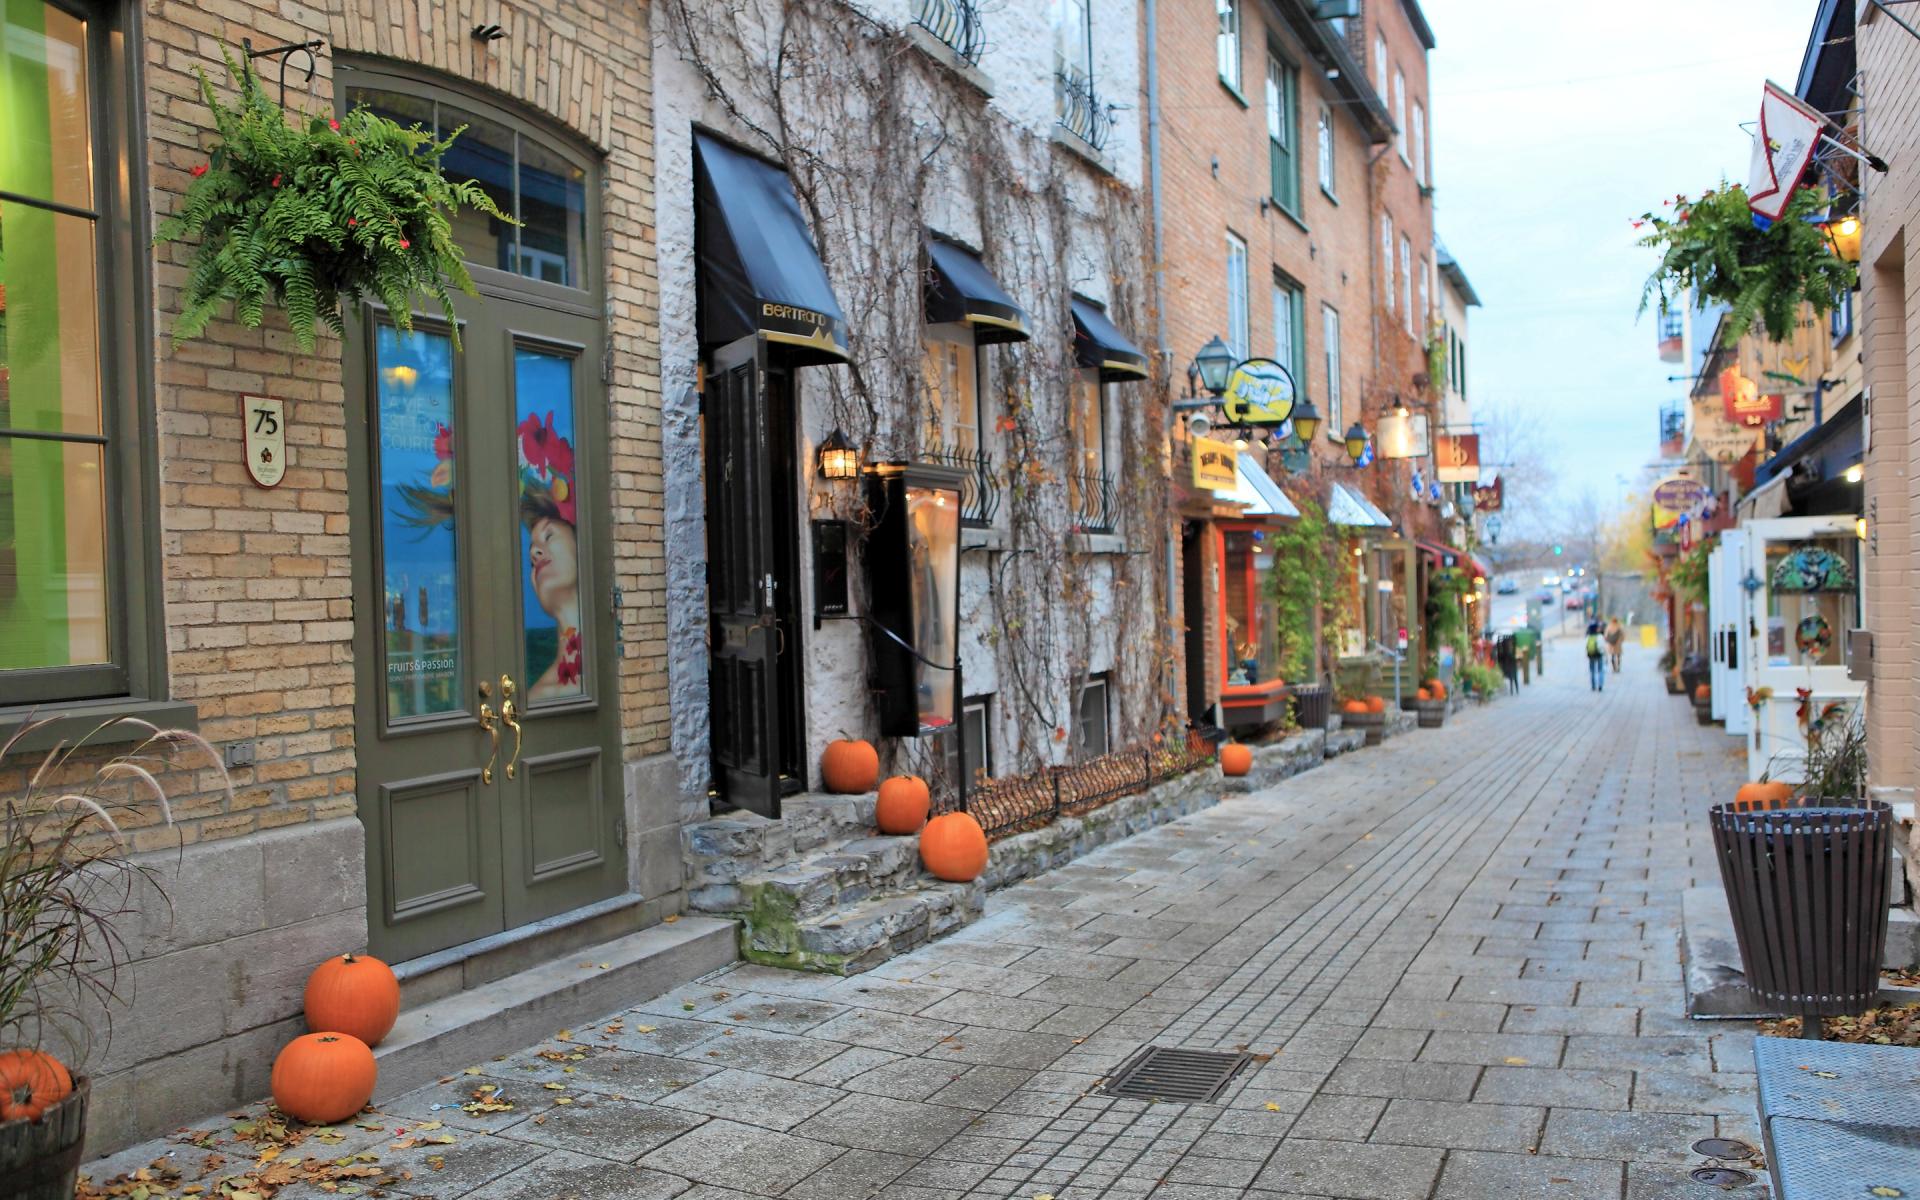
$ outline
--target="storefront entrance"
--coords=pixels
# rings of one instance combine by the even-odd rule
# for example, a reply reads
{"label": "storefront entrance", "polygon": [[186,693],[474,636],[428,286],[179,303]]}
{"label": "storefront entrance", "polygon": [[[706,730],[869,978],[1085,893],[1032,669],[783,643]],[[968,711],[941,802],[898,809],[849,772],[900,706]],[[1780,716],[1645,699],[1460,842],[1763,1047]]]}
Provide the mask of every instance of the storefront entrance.
{"label": "storefront entrance", "polygon": [[469,123],[467,160],[447,164],[480,180],[523,222],[461,231],[482,296],[458,299],[458,330],[418,313],[408,334],[384,312],[370,312],[347,338],[348,459],[354,551],[356,731],[360,812],[367,831],[369,936],[375,954],[402,960],[552,916],[625,889],[611,564],[600,304],[589,158],[569,159],[506,114],[474,115],[475,97],[449,99],[430,88],[355,71],[349,96],[446,126]]}

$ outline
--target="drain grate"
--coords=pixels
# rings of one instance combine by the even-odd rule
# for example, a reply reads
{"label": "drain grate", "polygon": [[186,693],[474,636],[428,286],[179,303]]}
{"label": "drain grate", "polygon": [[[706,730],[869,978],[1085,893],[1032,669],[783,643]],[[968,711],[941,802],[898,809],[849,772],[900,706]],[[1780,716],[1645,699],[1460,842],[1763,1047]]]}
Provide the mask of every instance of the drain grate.
{"label": "drain grate", "polygon": [[1182,1103],[1205,1103],[1214,1099],[1251,1059],[1250,1053],[1147,1047],[1116,1071],[1103,1089],[1105,1095],[1143,1100]]}
{"label": "drain grate", "polygon": [[1726,1188],[1746,1185],[1754,1181],[1754,1176],[1749,1172],[1731,1168],[1714,1167],[1693,1169],[1690,1173],[1690,1178],[1696,1182]]}
{"label": "drain grate", "polygon": [[1692,1144],[1693,1151],[1706,1157],[1724,1160],[1742,1160],[1751,1159],[1755,1152],[1753,1147],[1739,1140],[1711,1137],[1698,1140]]}

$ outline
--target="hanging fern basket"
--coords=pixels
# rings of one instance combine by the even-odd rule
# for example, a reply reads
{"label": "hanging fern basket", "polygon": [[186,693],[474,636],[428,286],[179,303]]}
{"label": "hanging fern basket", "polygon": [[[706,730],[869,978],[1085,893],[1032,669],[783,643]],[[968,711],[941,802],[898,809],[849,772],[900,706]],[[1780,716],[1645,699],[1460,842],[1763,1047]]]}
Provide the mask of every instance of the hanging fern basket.
{"label": "hanging fern basket", "polygon": [[287,113],[266,94],[250,65],[226,54],[226,66],[238,98],[224,101],[202,72],[201,91],[214,117],[217,138],[206,163],[197,166],[179,210],[159,227],[156,243],[197,239],[171,337],[176,346],[201,334],[227,304],[240,324],[257,329],[269,305],[282,309],[300,350],[313,351],[319,326],[344,334],[344,306],[378,299],[401,328],[411,328],[411,311],[422,298],[441,311],[457,332],[450,291],[476,292],[451,231],[451,215],[463,206],[511,223],[477,182],[448,180],[439,162],[461,131],[440,140],[418,127],[407,128],[362,106],[341,117]]}
{"label": "hanging fern basket", "polygon": [[1662,313],[1685,306],[1689,289],[1700,303],[1717,302],[1728,305],[1727,335],[1737,341],[1759,320],[1769,338],[1779,342],[1792,335],[1802,303],[1825,315],[1857,282],[1857,267],[1837,253],[1825,226],[1812,219],[1827,209],[1831,199],[1820,189],[1798,188],[1779,219],[1768,224],[1758,223],[1742,187],[1726,183],[1693,199],[1680,195],[1662,205],[1668,212],[1647,212],[1632,224],[1639,229],[1651,227],[1638,244],[1662,251],[1661,264],[1645,284],[1641,312],[1657,299]]}

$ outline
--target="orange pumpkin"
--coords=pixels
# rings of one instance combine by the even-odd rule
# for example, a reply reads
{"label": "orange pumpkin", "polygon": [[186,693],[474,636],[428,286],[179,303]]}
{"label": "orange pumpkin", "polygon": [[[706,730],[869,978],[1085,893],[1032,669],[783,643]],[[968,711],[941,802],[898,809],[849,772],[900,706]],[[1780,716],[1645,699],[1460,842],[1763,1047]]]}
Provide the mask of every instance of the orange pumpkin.
{"label": "orange pumpkin", "polygon": [[1386,704],[1384,697],[1376,694],[1368,697],[1366,704],[1368,712],[1377,714],[1385,712]]}
{"label": "orange pumpkin", "polygon": [[1358,699],[1349,699],[1343,703],[1342,708],[1343,713],[1350,714],[1362,714],[1368,712],[1368,706],[1365,701]]}
{"label": "orange pumpkin", "polygon": [[1414,700],[1422,702],[1431,700],[1433,697],[1427,688],[1422,687],[1417,689],[1414,695]]}
{"label": "orange pumpkin", "polygon": [[370,1047],[378,1044],[396,1023],[401,999],[399,985],[393,971],[380,959],[348,953],[325,961],[311,973],[305,989],[304,1005],[308,1027],[312,1032],[337,1032],[349,1034]]}
{"label": "orange pumpkin", "polygon": [[48,1107],[57,1104],[71,1094],[73,1086],[70,1074],[64,1065],[51,1055],[37,1050],[15,1049],[0,1053],[0,1121],[37,1120]]}
{"label": "orange pumpkin", "polygon": [[1793,790],[1790,784],[1774,781],[1757,781],[1744,784],[1737,791],[1734,803],[1736,811],[1765,810],[1785,806],[1792,798]]}
{"label": "orange pumpkin", "polygon": [[876,807],[876,824],[881,834],[908,835],[918,832],[926,823],[930,809],[930,792],[927,783],[918,776],[904,775],[889,778],[880,785]]}
{"label": "orange pumpkin", "polygon": [[1237,743],[1229,743],[1222,746],[1219,753],[1219,760],[1222,774],[1229,777],[1241,777],[1248,774],[1252,765],[1252,752],[1249,746]]}
{"label": "orange pumpkin", "polygon": [[822,757],[821,770],[822,782],[827,791],[840,794],[861,794],[875,790],[879,775],[878,755],[872,744],[864,740],[838,739],[829,743]]}
{"label": "orange pumpkin", "polygon": [[1709,684],[1704,683],[1697,686],[1694,693],[1696,700],[1705,701],[1710,699],[1711,689]]}
{"label": "orange pumpkin", "polygon": [[325,1032],[298,1036],[279,1053],[270,1072],[270,1088],[275,1104],[288,1116],[313,1126],[342,1122],[361,1110],[371,1100],[377,1077],[377,1063],[370,1049],[358,1039],[345,1033]]}
{"label": "orange pumpkin", "polygon": [[987,839],[977,820],[968,813],[956,812],[934,817],[920,833],[920,856],[927,869],[939,879],[951,882],[969,882],[979,877],[986,867],[989,855]]}
{"label": "orange pumpkin", "polygon": [[1427,690],[1432,698],[1438,700],[1444,700],[1447,694],[1446,686],[1439,679],[1429,681]]}

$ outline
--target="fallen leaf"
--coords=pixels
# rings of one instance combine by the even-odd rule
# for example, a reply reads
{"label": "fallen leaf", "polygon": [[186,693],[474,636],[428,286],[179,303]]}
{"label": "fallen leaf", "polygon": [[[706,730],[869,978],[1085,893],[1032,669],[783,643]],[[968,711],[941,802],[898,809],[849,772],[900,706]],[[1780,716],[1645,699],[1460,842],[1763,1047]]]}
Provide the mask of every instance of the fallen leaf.
{"label": "fallen leaf", "polygon": [[1277,1103],[1269,1101],[1264,1106],[1267,1111],[1274,1112],[1278,1112],[1282,1111],[1280,1107]]}
{"label": "fallen leaf", "polygon": [[1516,1056],[1509,1056],[1503,1059],[1505,1064],[1515,1066],[1522,1066],[1529,1065],[1529,1061],[1525,1058]]}
{"label": "fallen leaf", "polygon": [[467,1075],[478,1075],[482,1073],[482,1068],[477,1066],[465,1068],[463,1073]]}
{"label": "fallen leaf", "polygon": [[574,1102],[571,1097],[562,1096],[555,1098],[555,1105],[570,1105]]}
{"label": "fallen leaf", "polygon": [[642,1034],[649,1034],[657,1031],[657,1027],[649,1025],[641,1025],[635,1027],[635,1032]]}

